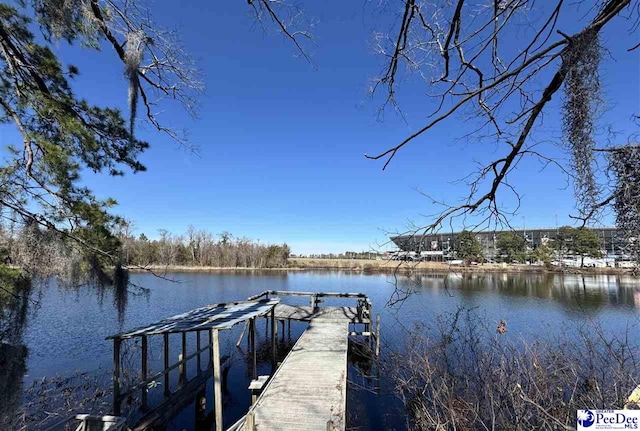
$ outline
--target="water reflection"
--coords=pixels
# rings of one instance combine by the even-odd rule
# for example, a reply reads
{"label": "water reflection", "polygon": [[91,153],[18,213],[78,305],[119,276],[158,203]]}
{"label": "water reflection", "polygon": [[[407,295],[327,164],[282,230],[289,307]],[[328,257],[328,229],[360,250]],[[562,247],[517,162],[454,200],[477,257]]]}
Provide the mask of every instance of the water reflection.
{"label": "water reflection", "polygon": [[549,273],[529,274],[494,273],[488,274],[456,273],[442,274],[413,275],[399,279],[398,287],[407,293],[416,293],[427,289],[446,292],[451,295],[456,294],[469,297],[479,294],[495,293],[503,296],[528,297],[554,301],[572,309],[598,309],[608,307],[640,308],[640,284],[638,278],[624,275],[599,275],[553,274]]}
{"label": "water reflection", "polygon": [[29,306],[29,296],[32,284],[25,280],[19,280],[15,286],[7,287],[3,286],[0,295],[0,429],[13,429],[13,421],[19,408],[28,351],[23,341],[27,320],[27,314]]}
{"label": "water reflection", "polygon": [[[104,373],[110,371],[112,364],[112,346],[105,341],[105,336],[212,303],[241,300],[265,290],[366,292],[372,300],[375,312],[382,314],[383,340],[389,340],[382,348],[382,356],[402,342],[407,333],[402,329],[462,306],[481,308],[491,321],[505,319],[509,322],[509,335],[528,328],[538,331],[541,322],[552,324],[568,319],[581,320],[595,315],[609,319],[608,324],[622,329],[628,320],[635,317],[640,306],[640,284],[638,278],[611,275],[589,276],[541,273],[531,274],[468,274],[464,273],[430,274],[396,278],[390,274],[370,274],[330,271],[225,271],[208,273],[161,274],[168,279],[179,279],[178,284],[148,274],[131,274],[126,283],[69,285],[50,280],[48,287],[37,285],[30,294],[40,293],[44,296],[36,313],[27,313],[31,302],[15,300],[0,307],[0,340],[4,343],[0,353],[0,404],[4,418],[16,410],[26,365],[28,375],[23,379],[27,387],[44,376],[69,376],[77,372]],[[350,422],[355,426],[370,425],[372,429],[403,429],[402,413],[389,413],[394,401],[393,386],[382,377],[383,395],[370,393],[365,381],[355,380],[363,388],[360,395],[348,394],[351,405],[367,404],[366,412]],[[225,407],[229,420],[237,419],[244,413],[249,402],[247,389],[252,367],[252,355],[248,354],[246,334],[238,349],[234,348],[241,329],[240,325],[229,342],[229,350],[239,355],[231,371]],[[258,327],[257,352],[260,374],[269,374],[271,359],[270,328],[260,320]],[[289,350],[304,328],[294,323],[291,329],[278,327],[278,361]],[[396,279],[400,289],[418,293],[410,296],[400,311],[382,307],[394,293]],[[375,373],[370,364],[351,351],[352,369],[365,377]],[[184,422],[178,417],[175,429],[193,429],[193,422]],[[200,414],[194,417],[206,428],[211,419]],[[161,347],[150,344],[150,355],[158,357]],[[0,429],[12,429],[4,422],[0,422]],[[188,415],[199,411],[194,404]],[[8,349],[4,344],[21,347]],[[25,331],[28,314],[29,327]]]}

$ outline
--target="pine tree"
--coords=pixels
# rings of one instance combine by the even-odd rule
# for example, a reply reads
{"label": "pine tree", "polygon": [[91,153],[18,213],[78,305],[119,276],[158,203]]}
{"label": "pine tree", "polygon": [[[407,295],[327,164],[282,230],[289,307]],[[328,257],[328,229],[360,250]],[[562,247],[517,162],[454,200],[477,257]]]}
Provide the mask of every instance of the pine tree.
{"label": "pine tree", "polygon": [[[0,206],[10,210],[25,222],[34,222],[82,245],[84,249],[103,257],[113,258],[119,243],[111,232],[119,219],[108,212],[116,203],[113,199],[100,200],[81,182],[80,173],[85,170],[117,176],[145,171],[138,157],[150,145],[134,136],[138,96],[147,104],[147,92],[166,93],[171,86],[177,91],[174,95],[189,110],[192,105],[187,89],[198,90],[201,86],[184,61],[168,68],[165,59],[169,54],[177,58],[181,52],[165,42],[154,43],[153,35],[136,30],[148,16],[135,6],[120,11],[114,2],[100,2],[96,0],[34,0],[13,5],[0,4],[0,124],[6,130],[12,128],[19,132],[20,140],[9,145],[8,154],[0,168]],[[129,87],[130,117],[127,121],[119,110],[108,107],[96,106],[77,96],[72,89],[73,79],[80,72],[76,66],[64,64],[51,49],[52,44],[66,43],[85,49],[97,49],[103,41],[112,46],[117,56],[123,63]],[[163,126],[150,112],[147,119],[159,129],[180,140],[179,136]],[[35,34],[38,29],[42,37]]]}

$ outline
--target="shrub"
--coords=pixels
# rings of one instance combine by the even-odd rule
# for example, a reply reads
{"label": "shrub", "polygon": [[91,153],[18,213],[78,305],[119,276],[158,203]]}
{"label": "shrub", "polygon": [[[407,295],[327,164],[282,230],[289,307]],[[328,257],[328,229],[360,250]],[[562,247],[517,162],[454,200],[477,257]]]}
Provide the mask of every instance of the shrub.
{"label": "shrub", "polygon": [[626,333],[609,335],[599,326],[562,330],[559,336],[531,341],[513,339],[513,335],[508,332],[506,322],[502,321],[494,328],[488,328],[477,315],[465,310],[459,311],[439,318],[434,326],[419,326],[411,335],[405,352],[393,355],[389,372],[393,375],[398,393],[409,411],[414,429],[458,429],[465,430],[488,429],[515,430],[546,429],[566,429],[575,427],[577,409],[611,409],[622,408],[626,398],[638,383],[640,353],[637,345],[630,342]]}

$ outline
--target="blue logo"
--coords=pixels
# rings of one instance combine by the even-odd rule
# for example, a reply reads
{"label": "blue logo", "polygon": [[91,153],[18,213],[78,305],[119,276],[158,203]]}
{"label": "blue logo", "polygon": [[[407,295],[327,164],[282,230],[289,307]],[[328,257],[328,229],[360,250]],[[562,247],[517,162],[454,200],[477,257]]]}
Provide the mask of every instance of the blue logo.
{"label": "blue logo", "polygon": [[582,410],[578,412],[577,419],[578,424],[584,427],[591,427],[595,422],[595,415],[589,410]]}

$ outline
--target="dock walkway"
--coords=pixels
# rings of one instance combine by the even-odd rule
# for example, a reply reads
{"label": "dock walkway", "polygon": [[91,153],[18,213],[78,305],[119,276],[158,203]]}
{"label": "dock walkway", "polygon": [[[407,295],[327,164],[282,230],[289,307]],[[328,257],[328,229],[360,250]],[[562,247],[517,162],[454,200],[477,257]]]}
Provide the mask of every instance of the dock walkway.
{"label": "dock walkway", "polygon": [[[283,323],[290,320],[310,322],[308,327],[262,389],[259,396],[243,418],[231,427],[228,431],[278,431],[282,430],[303,431],[344,431],[346,424],[347,359],[350,335],[363,335],[371,339],[371,303],[366,295],[357,293],[340,293],[267,291],[248,299],[263,299],[272,296],[305,296],[311,299],[311,306],[285,304],[280,301],[274,308],[272,318]],[[340,306],[318,306],[328,298],[349,298],[358,300],[356,307]],[[352,332],[349,327],[355,324],[364,325],[364,330]]]}
{"label": "dock walkway", "polygon": [[282,430],[302,431],[321,430],[344,430],[345,423],[348,332],[349,319],[331,321],[314,319],[277,370],[248,414],[253,415],[254,429],[275,431]]}
{"label": "dock walkway", "polygon": [[[282,430],[303,431],[344,431],[346,424],[347,359],[350,335],[362,337],[372,346],[375,339],[375,356],[379,354],[379,314],[376,318],[376,331],[371,330],[372,311],[370,299],[363,293],[266,291],[244,301],[209,305],[125,332],[108,337],[113,343],[113,411],[119,417],[123,402],[140,393],[140,410],[145,413],[135,429],[144,429],[165,423],[191,400],[191,395],[202,391],[209,377],[213,375],[215,431],[223,431],[223,383],[225,363],[220,356],[220,333],[244,322],[244,328],[236,345],[239,345],[246,330],[251,360],[252,380],[250,386],[253,404],[245,416],[228,429],[235,431],[277,431]],[[271,320],[271,356],[272,374],[268,376],[257,376],[256,321],[259,317]],[[284,337],[284,323],[293,321],[310,322],[308,326],[281,364],[277,363],[277,326],[281,323]],[[140,370],[130,382],[122,377],[126,374],[121,372],[121,347],[131,339],[140,340]],[[163,368],[159,372],[149,373],[149,337],[163,337]],[[150,384],[164,379],[164,400],[150,409],[147,390]],[[283,295],[310,299],[310,305],[291,305],[280,303]],[[356,300],[356,306],[319,306],[324,302],[342,298]],[[170,351],[170,336],[181,338],[178,362],[171,364],[171,360],[178,352]],[[187,372],[189,361],[195,361],[197,374],[189,379]],[[189,353],[186,336],[190,333],[195,334],[195,346],[189,343],[193,351]],[[196,416],[206,413],[206,399],[203,405],[196,404]],[[177,369],[178,373],[177,385],[171,386],[170,372]],[[202,347],[202,335],[208,336],[208,343]],[[201,354],[208,352],[203,361]]]}
{"label": "dock walkway", "polygon": [[275,318],[279,320],[315,321],[334,322],[369,323],[368,319],[364,320],[360,318],[357,307],[318,307],[314,310],[311,306],[295,306],[280,303],[275,308]]}

